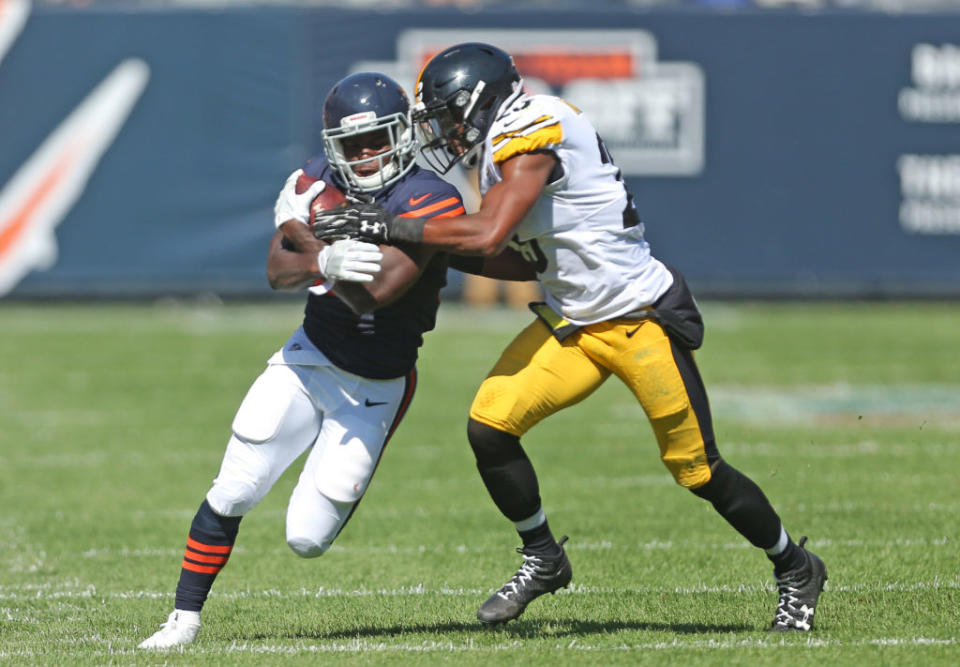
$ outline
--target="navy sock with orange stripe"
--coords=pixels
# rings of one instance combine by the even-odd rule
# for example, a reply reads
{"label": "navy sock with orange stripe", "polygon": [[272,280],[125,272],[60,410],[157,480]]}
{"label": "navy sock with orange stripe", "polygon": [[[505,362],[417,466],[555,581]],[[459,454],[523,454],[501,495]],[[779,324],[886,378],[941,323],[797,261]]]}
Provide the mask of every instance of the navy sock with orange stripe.
{"label": "navy sock with orange stripe", "polygon": [[198,510],[191,525],[180,576],[176,591],[176,609],[199,612],[202,608],[217,575],[227,562],[238,532],[241,517],[224,517],[215,513],[205,499]]}

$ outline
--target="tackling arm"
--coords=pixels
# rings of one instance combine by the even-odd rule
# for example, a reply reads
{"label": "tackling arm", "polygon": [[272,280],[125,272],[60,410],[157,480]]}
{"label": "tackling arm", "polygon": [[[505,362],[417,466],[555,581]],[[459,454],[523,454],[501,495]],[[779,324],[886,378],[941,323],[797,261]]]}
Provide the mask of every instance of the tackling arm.
{"label": "tackling arm", "polygon": [[530,281],[538,279],[534,264],[526,260],[520,252],[509,247],[494,257],[462,256],[450,256],[450,267],[463,272],[500,280],[513,281]]}
{"label": "tackling arm", "polygon": [[418,243],[437,250],[443,250],[460,255],[478,255],[489,258],[499,255],[506,247],[515,229],[534,205],[548,181],[558,160],[551,152],[534,152],[521,154],[510,158],[501,165],[502,181],[491,188],[484,196],[479,210],[473,214],[441,219],[394,219],[390,231],[391,241]]}

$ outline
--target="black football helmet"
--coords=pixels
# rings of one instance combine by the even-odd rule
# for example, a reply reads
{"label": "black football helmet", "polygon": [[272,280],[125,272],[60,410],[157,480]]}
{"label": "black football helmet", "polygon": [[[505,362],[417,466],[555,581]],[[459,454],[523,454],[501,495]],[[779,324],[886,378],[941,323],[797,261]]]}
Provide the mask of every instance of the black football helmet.
{"label": "black football helmet", "polygon": [[416,83],[412,120],[421,138],[423,159],[436,171],[445,174],[458,162],[465,157],[468,164],[476,157],[486,134],[503,104],[521,93],[522,81],[511,56],[502,50],[489,44],[472,42],[455,45],[438,53],[422,69]]}
{"label": "black football helmet", "polygon": [[[361,72],[346,77],[333,86],[326,97],[323,109],[324,128],[322,134],[325,152],[331,166],[351,190],[367,193],[382,189],[397,181],[414,166],[417,147],[409,116],[410,105],[406,94],[394,80],[382,74],[370,72]],[[343,140],[367,133],[387,131],[391,149],[373,157],[350,160],[345,155]],[[363,176],[355,168],[376,161],[378,169]],[[367,168],[361,168],[360,172],[369,172]]]}

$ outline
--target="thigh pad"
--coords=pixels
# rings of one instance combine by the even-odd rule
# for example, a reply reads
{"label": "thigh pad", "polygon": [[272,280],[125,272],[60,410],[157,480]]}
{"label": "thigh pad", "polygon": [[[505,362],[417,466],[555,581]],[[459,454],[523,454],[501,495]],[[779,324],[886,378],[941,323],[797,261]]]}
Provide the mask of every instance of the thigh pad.
{"label": "thigh pad", "polygon": [[296,374],[288,367],[281,365],[271,365],[258,377],[248,391],[233,420],[232,429],[238,438],[253,444],[262,444],[275,438],[281,427],[295,397],[303,391]]}

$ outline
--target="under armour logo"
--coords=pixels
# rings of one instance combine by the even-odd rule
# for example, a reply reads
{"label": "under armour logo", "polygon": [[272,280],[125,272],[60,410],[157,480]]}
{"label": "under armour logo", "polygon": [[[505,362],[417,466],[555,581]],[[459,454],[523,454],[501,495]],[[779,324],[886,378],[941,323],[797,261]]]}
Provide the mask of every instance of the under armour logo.
{"label": "under armour logo", "polygon": [[796,619],[796,627],[803,630],[810,630],[811,628],[809,621],[814,614],[815,609],[804,604],[799,610],[803,615],[803,619]]}

